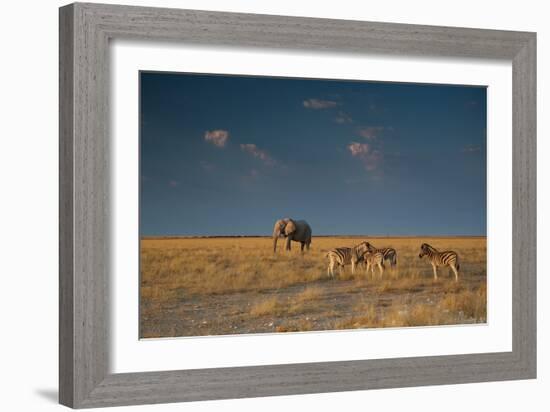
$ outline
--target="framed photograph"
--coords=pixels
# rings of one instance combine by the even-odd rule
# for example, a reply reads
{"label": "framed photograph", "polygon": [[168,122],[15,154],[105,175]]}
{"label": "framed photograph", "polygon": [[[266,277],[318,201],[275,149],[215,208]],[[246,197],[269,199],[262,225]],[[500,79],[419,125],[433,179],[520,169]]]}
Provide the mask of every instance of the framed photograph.
{"label": "framed photograph", "polygon": [[77,3],[60,8],[60,403],[76,408],[280,395],[534,378],[536,374],[536,35],[532,33]]}

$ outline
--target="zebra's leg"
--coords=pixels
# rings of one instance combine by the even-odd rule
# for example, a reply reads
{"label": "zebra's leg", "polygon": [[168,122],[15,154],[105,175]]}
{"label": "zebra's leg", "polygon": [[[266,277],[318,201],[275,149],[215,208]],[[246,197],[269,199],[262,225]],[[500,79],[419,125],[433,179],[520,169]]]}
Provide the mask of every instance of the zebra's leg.
{"label": "zebra's leg", "polygon": [[455,277],[455,282],[459,281],[458,280],[458,272],[455,265],[453,265],[455,264],[451,265],[451,269],[453,270]]}
{"label": "zebra's leg", "polygon": [[434,275],[434,279],[437,280],[438,278],[437,272],[436,265],[432,263],[432,266]]}
{"label": "zebra's leg", "polygon": [[329,263],[329,267],[328,267],[327,271],[331,279],[335,278],[334,277],[334,265],[335,263],[333,259],[331,258]]}
{"label": "zebra's leg", "polygon": [[355,270],[355,264],[353,261],[351,264],[351,271],[352,275],[354,274]]}
{"label": "zebra's leg", "polygon": [[384,269],[383,268],[383,263],[379,263],[378,266],[380,273],[380,278],[384,277],[383,276]]}

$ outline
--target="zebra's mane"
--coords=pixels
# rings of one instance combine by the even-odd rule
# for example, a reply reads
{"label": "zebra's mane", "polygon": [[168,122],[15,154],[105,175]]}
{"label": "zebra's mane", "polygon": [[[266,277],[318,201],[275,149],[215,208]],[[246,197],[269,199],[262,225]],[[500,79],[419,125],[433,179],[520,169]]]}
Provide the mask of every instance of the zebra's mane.
{"label": "zebra's mane", "polygon": [[437,252],[437,249],[426,243],[424,243],[423,245],[422,243],[421,249],[429,249],[429,250]]}

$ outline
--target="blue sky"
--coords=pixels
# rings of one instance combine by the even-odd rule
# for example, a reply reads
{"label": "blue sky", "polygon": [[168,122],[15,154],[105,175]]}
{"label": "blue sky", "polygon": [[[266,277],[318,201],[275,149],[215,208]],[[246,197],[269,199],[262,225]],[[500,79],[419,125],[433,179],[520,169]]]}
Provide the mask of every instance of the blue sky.
{"label": "blue sky", "polygon": [[141,72],[140,77],[140,173],[141,177],[140,228],[141,235],[270,235],[275,220],[286,216],[309,221],[315,235],[486,235],[486,87],[327,80]]}

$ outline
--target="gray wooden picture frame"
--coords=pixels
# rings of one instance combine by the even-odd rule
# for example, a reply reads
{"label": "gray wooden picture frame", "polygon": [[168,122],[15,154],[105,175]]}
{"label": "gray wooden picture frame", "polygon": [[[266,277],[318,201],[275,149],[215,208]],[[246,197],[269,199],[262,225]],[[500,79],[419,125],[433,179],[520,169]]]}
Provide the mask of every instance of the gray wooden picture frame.
{"label": "gray wooden picture frame", "polygon": [[[534,33],[262,15],[76,3],[60,8],[60,200],[59,399],[62,404],[76,408],[282,395],[536,378],[536,37]],[[117,374],[109,373],[109,295],[108,272],[109,246],[108,226],[109,160],[109,39],[138,39],[224,45],[363,53],[381,53],[469,58],[494,58],[512,61],[513,69],[513,347],[511,352],[385,359]]]}

